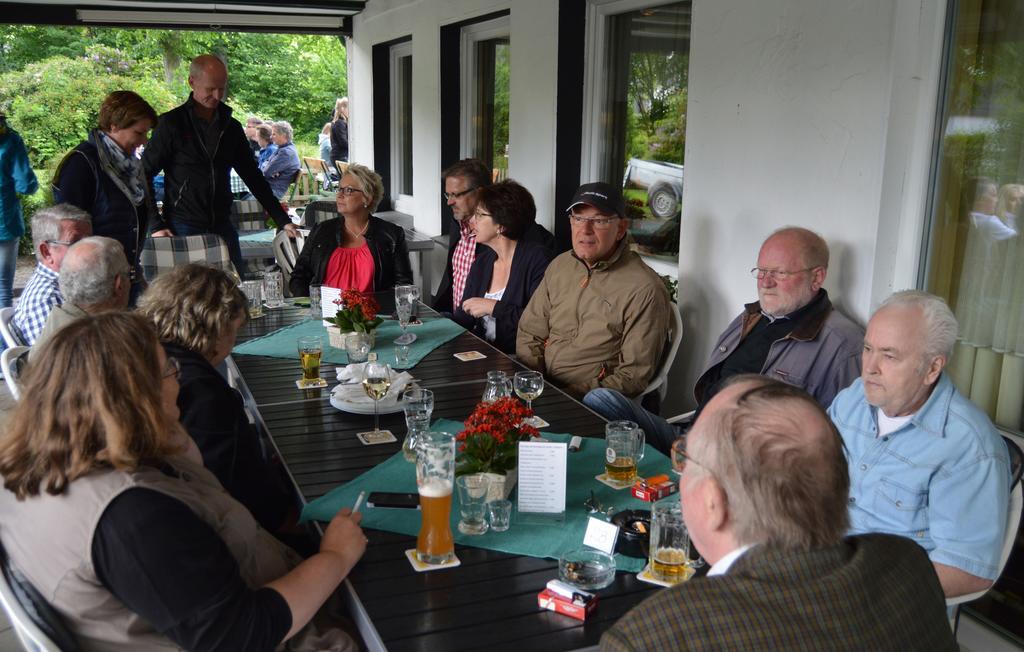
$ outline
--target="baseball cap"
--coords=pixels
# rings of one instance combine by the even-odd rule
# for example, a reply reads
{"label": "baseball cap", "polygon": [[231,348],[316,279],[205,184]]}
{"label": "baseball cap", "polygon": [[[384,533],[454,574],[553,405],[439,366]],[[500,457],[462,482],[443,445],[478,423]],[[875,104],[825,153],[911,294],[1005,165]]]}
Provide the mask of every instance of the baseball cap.
{"label": "baseball cap", "polygon": [[602,182],[595,182],[581,185],[576,192],[570,205],[565,211],[568,212],[578,205],[585,204],[592,206],[607,214],[615,214],[621,217],[626,217],[626,211],[621,189],[617,186]]}

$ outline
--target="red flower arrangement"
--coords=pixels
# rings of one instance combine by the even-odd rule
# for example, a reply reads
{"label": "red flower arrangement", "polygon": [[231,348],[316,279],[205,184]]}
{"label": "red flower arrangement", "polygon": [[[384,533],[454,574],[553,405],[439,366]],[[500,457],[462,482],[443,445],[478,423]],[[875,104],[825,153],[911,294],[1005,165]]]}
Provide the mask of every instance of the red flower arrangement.
{"label": "red flower arrangement", "polygon": [[523,422],[533,416],[533,411],[514,398],[504,397],[492,402],[480,402],[465,422],[465,429],[457,434],[458,456],[456,470],[456,476],[485,472],[504,474],[517,465],[518,442],[540,435],[538,429]]}
{"label": "red flower arrangement", "polygon": [[334,303],[340,307],[332,321],[342,333],[351,332],[370,332],[377,328],[384,320],[377,316],[379,309],[379,304],[372,296],[363,294],[355,290],[344,290],[339,298]]}

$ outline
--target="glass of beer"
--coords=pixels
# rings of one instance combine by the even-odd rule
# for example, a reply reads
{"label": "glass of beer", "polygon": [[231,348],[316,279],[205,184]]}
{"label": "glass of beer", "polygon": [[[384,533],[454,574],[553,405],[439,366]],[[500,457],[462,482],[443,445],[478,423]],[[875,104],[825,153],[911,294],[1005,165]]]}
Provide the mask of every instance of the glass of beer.
{"label": "glass of beer", "polygon": [[454,555],[454,545],[450,522],[455,465],[455,434],[429,431],[420,434],[416,448],[416,477],[421,509],[422,523],[417,537],[416,556],[421,563],[436,565],[449,562]]}
{"label": "glass of beer", "polygon": [[689,562],[690,541],[682,516],[681,506],[677,497],[654,504],[652,510],[649,555],[650,572],[656,579],[673,584],[688,580],[694,574]]}
{"label": "glass of beer", "polygon": [[262,280],[246,280],[241,283],[241,288],[247,299],[249,315],[250,319],[255,319],[263,316],[263,298],[262,293],[263,285]]}
{"label": "glass of beer", "polygon": [[303,372],[302,382],[304,385],[317,382],[320,378],[320,368],[323,346],[323,342],[321,336],[306,336],[298,338],[297,345]]}
{"label": "glass of beer", "polygon": [[606,454],[605,469],[608,480],[621,487],[630,486],[634,481],[637,473],[637,465],[643,457],[644,451],[644,433],[635,422],[623,420],[609,422],[606,427]]}

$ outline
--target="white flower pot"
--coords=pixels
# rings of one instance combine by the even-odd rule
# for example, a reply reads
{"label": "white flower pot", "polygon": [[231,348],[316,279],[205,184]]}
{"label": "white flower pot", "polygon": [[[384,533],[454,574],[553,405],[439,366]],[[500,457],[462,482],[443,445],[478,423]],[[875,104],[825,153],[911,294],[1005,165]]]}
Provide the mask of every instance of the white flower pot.
{"label": "white flower pot", "polygon": [[482,473],[481,475],[490,478],[490,483],[487,500],[490,501],[508,498],[512,490],[516,486],[518,474],[517,467],[511,469],[504,475],[493,473]]}

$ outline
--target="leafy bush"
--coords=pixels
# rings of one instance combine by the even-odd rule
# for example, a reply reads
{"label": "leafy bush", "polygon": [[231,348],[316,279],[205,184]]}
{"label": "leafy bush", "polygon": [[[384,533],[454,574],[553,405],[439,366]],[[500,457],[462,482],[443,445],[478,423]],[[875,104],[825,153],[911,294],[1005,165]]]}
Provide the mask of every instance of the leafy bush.
{"label": "leafy bush", "polygon": [[54,201],[50,181],[52,174],[52,170],[34,170],[38,179],[40,188],[34,195],[20,195],[25,225],[25,231],[19,243],[19,255],[33,255],[31,227],[31,219],[36,211],[53,205]]}
{"label": "leafy bush", "polygon": [[22,135],[34,164],[41,166],[52,165],[87,136],[88,132],[96,126],[100,105],[108,93],[115,90],[130,89],[140,94],[160,113],[172,107],[176,102],[173,96],[145,65],[123,58],[117,50],[104,46],[92,46],[85,57],[74,59],[61,56],[28,65],[23,69],[0,76],[0,97],[7,106],[0,104],[0,109],[6,109],[11,123]]}

